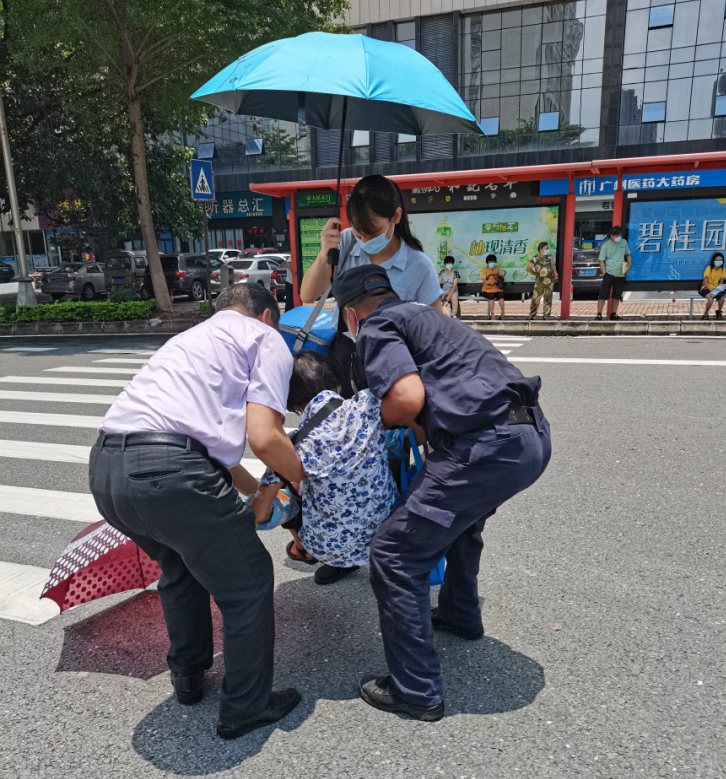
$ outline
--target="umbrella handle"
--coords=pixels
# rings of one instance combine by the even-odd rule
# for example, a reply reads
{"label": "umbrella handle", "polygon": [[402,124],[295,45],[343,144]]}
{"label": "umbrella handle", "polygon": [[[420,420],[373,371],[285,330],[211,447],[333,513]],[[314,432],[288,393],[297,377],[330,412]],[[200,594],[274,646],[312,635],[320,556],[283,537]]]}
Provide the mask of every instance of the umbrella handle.
{"label": "umbrella handle", "polygon": [[328,257],[327,261],[328,265],[333,268],[337,267],[339,263],[340,253],[339,248],[331,248],[328,252]]}

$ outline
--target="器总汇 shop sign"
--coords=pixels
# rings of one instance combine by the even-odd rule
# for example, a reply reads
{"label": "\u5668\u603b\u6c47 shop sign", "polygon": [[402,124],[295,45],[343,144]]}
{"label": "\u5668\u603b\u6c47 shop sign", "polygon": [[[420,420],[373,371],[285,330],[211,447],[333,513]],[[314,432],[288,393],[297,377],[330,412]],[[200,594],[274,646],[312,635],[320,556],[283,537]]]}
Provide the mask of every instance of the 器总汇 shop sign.
{"label": "\u5668\u603b\u6c47 shop sign", "polygon": [[209,218],[215,219],[226,218],[267,217],[272,216],[272,203],[271,196],[248,191],[217,193],[215,200],[207,206]]}
{"label": "\u5668\u603b\u6c47 shop sign", "polygon": [[633,260],[632,269],[628,275],[629,280],[640,281],[685,281],[701,279],[705,268],[716,251],[726,253],[726,198],[705,198],[677,200],[630,200],[627,238]]}

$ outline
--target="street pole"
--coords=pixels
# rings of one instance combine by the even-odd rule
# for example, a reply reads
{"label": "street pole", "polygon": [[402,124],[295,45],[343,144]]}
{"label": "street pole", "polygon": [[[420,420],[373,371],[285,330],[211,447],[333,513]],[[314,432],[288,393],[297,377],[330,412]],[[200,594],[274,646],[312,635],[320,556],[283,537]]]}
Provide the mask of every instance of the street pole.
{"label": "street pole", "polygon": [[204,241],[205,249],[207,285],[208,308],[210,316],[214,314],[214,309],[211,291],[211,271],[209,251],[208,230],[208,223],[207,206],[206,202],[202,202],[203,212]]}
{"label": "street pole", "polygon": [[14,178],[8,132],[2,98],[0,93],[0,140],[2,147],[7,186],[11,209],[12,225],[12,230],[14,237],[20,273],[18,284],[17,307],[24,305],[31,306],[36,304],[36,299],[31,280],[28,274],[26,257],[21,224],[20,212]]}

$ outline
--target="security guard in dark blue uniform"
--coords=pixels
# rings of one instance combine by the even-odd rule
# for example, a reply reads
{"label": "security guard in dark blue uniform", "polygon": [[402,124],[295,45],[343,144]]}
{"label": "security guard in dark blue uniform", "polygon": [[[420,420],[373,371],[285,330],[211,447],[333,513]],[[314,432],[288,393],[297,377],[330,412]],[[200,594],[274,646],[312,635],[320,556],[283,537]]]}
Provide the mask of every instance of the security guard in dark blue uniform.
{"label": "security guard in dark blue uniform", "polygon": [[[476,331],[428,306],[401,301],[392,290],[384,269],[372,265],[346,270],[335,283],[335,297],[352,335],[357,337],[357,348],[371,392],[382,401],[381,412],[385,425],[413,427],[421,441],[425,437],[434,449],[423,468],[373,539],[370,551],[371,581],[378,603],[388,675],[361,681],[360,695],[367,703],[382,710],[403,713],[421,720],[436,721],[445,715],[440,667],[433,640],[433,629],[446,630],[471,640],[483,636],[477,582],[484,524],[499,506],[534,483],[545,470],[551,454],[549,425],[538,408],[539,377],[526,378]],[[429,574],[445,554],[446,571],[436,610],[430,609]]]}

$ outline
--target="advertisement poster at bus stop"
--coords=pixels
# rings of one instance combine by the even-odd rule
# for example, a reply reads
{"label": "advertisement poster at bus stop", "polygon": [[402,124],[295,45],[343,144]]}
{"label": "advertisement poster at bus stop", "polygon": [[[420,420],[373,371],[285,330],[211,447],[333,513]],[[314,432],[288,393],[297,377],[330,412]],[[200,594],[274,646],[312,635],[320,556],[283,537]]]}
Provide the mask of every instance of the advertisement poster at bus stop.
{"label": "advertisement poster at bus stop", "polygon": [[504,274],[505,282],[527,282],[535,280],[526,270],[526,266],[537,251],[537,245],[544,240],[549,244],[552,254],[556,257],[559,206],[529,207],[408,214],[413,234],[422,242],[424,251],[431,259],[437,271],[443,269],[443,260],[447,255],[454,256],[455,266],[461,277],[461,283],[479,283],[487,255],[495,254]]}
{"label": "advertisement poster at bus stop", "polygon": [[627,279],[634,281],[699,281],[714,252],[719,251],[726,253],[726,198],[707,198],[702,199],[655,201],[631,201],[630,207],[627,238],[633,260],[632,267]]}

